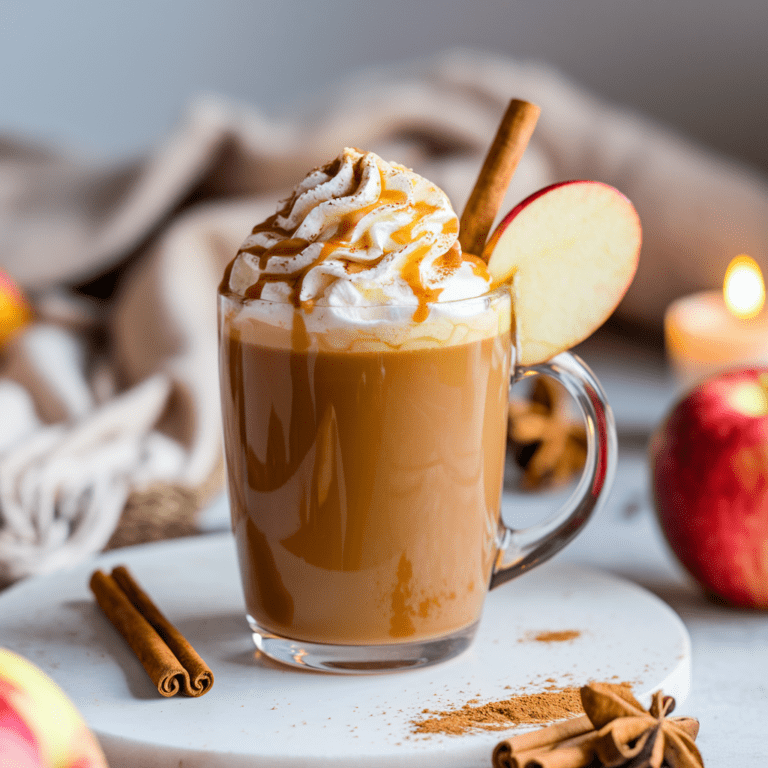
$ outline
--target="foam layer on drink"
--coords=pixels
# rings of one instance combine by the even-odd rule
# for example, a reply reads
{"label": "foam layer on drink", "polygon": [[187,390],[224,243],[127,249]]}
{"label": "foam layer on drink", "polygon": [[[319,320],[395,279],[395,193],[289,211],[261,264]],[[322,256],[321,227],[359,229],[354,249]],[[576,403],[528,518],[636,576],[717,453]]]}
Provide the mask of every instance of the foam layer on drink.
{"label": "foam layer on drink", "polygon": [[360,351],[419,348],[459,344],[495,335],[509,328],[509,304],[481,306],[466,300],[487,295],[491,281],[483,260],[462,252],[458,239],[459,221],[445,193],[426,179],[399,164],[387,163],[375,154],[347,148],[335,161],[308,174],[274,215],[254,227],[225,274],[221,292],[231,303],[224,313],[230,327],[245,338],[266,346]]}
{"label": "foam layer on drink", "polygon": [[225,293],[220,296],[223,332],[244,342],[267,347],[304,351],[393,352],[464,344],[508,332],[511,325],[511,301],[503,288],[481,297],[444,304],[427,305],[427,318],[421,322],[412,322],[413,309],[406,307],[316,307],[309,314],[288,304],[258,300],[244,301]]}

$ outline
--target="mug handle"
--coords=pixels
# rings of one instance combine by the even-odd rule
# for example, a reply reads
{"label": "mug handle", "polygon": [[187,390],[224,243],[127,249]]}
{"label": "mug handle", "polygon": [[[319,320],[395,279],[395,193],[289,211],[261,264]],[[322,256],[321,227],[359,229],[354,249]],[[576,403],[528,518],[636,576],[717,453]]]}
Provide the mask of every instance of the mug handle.
{"label": "mug handle", "polygon": [[581,479],[568,500],[554,516],[542,522],[523,529],[509,528],[502,523],[502,537],[490,581],[490,590],[516,577],[549,559],[573,539],[582,529],[590,517],[608,495],[616,470],[618,448],[614,418],[603,390],[594,374],[579,357],[564,351],[545,363],[527,367],[521,366],[515,370],[510,385],[536,375],[549,375],[561,383],[576,401],[586,422],[587,450],[586,464]]}

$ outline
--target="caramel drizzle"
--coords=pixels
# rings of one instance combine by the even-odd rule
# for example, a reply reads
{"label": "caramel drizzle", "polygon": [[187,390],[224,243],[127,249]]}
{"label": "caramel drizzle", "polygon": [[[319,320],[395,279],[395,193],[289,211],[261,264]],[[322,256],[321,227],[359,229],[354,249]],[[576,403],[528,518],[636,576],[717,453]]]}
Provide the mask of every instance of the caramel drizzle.
{"label": "caramel drizzle", "polygon": [[[248,253],[259,257],[259,266],[262,272],[257,281],[245,291],[245,299],[260,299],[266,284],[282,282],[290,286],[292,303],[308,312],[314,307],[314,300],[301,300],[300,296],[306,276],[313,269],[328,259],[339,248],[353,250],[371,247],[370,234],[366,230],[356,242],[352,241],[352,233],[365,216],[382,206],[402,206],[408,202],[407,192],[387,188],[384,176],[380,168],[381,191],[377,200],[359,209],[343,215],[339,219],[334,236],[324,242],[319,255],[309,264],[292,273],[266,273],[267,266],[273,257],[296,258],[311,242],[301,238],[287,238],[268,248],[256,245],[241,249],[240,253]],[[419,301],[413,317],[414,322],[422,322],[428,315],[428,304],[436,301],[443,289],[427,287],[422,280],[420,266],[423,258],[433,247],[433,243],[425,243],[414,249],[402,269],[401,275]],[[391,240],[398,245],[406,245],[414,241],[414,231],[424,218],[436,213],[439,208],[424,201],[417,201],[409,206],[414,212],[414,219],[390,235]],[[463,260],[472,261],[474,270],[485,267],[484,262],[471,254],[462,255],[459,247],[455,244],[448,251],[437,258],[434,263],[437,270],[444,273],[458,269]],[[355,274],[374,268],[391,254],[385,253],[377,258],[364,262],[342,259],[347,274]],[[252,234],[262,231],[283,232],[276,224],[278,216],[287,216],[294,201],[293,198],[286,208],[254,227]],[[458,218],[443,224],[443,234],[458,234]],[[355,178],[360,182],[362,174],[359,161],[355,171]]]}

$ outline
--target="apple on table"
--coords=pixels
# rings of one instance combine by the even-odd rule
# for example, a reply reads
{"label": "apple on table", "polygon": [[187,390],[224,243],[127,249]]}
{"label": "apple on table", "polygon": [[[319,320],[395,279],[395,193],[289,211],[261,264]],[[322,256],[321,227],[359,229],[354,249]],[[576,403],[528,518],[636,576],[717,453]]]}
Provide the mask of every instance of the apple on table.
{"label": "apple on table", "polygon": [[518,361],[525,366],[543,362],[583,341],[608,318],[625,294],[637,269],[642,237],[639,217],[631,202],[618,190],[602,182],[575,180],[553,184],[534,193],[517,205],[505,216],[487,242],[483,254],[495,287],[508,282],[512,288]]}
{"label": "apple on table", "polygon": [[77,710],[64,693],[50,678],[31,662],[8,650],[0,648],[0,766],[18,768],[108,768],[103,752]]}
{"label": "apple on table", "polygon": [[0,270],[0,346],[22,327],[31,321],[33,315],[31,307],[20,290],[9,276]]}
{"label": "apple on table", "polygon": [[649,449],[653,495],[660,524],[671,548],[682,564],[707,593],[735,606],[767,609],[768,605],[768,368],[746,368],[720,374],[697,386],[675,406],[653,435]]}

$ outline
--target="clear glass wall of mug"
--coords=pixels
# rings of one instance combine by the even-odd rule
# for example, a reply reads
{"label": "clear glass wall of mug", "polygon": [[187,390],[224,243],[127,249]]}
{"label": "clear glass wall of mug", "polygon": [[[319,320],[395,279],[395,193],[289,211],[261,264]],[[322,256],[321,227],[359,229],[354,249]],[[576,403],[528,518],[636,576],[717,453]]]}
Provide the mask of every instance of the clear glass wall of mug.
{"label": "clear glass wall of mug", "polygon": [[[545,560],[579,531],[610,483],[616,456],[614,425],[598,383],[581,361],[565,352],[541,367],[516,367],[511,334],[512,313],[509,290],[504,286],[481,297],[424,306],[296,309],[292,305],[242,299],[220,290],[219,307],[221,389],[229,498],[249,623],[258,649],[285,663],[340,672],[366,672],[429,664],[458,654],[472,642],[488,589]],[[530,529],[510,532],[500,521],[510,380],[540,373],[556,376],[576,398],[589,425],[588,466],[571,500],[549,520]]]}

